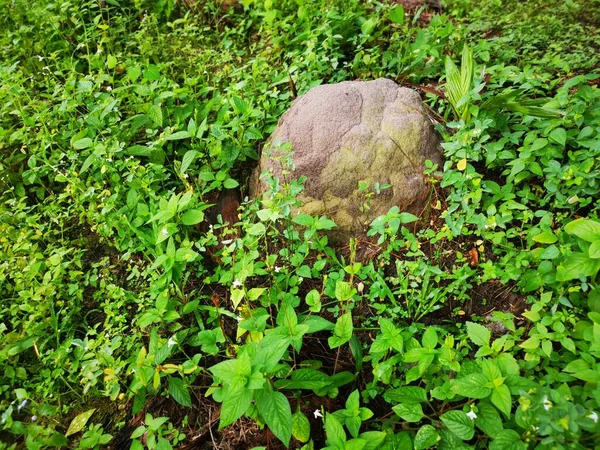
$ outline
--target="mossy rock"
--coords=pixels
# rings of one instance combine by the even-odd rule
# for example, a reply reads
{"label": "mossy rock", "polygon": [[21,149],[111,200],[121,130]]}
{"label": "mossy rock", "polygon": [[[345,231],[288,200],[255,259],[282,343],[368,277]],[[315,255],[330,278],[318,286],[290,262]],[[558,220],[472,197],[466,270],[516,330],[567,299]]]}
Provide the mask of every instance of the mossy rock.
{"label": "mossy rock", "polygon": [[[292,146],[295,169],[293,178],[306,177],[302,211],[307,214],[328,216],[337,223],[338,229],[332,236],[338,240],[363,234],[370,221],[396,205],[403,211],[420,214],[426,206],[431,187],[423,175],[426,159],[439,164],[442,158],[442,152],[438,138],[419,96],[414,90],[401,87],[391,80],[379,79],[370,82],[354,81],[315,87],[295,101],[284,115],[264,148],[250,187],[252,196],[261,196],[267,188],[258,175],[267,169],[280,178],[282,174],[281,162],[276,158],[284,145]],[[370,209],[360,208],[367,202],[365,192],[359,190],[359,182],[368,182],[372,190],[376,183],[392,185],[370,199]]]}

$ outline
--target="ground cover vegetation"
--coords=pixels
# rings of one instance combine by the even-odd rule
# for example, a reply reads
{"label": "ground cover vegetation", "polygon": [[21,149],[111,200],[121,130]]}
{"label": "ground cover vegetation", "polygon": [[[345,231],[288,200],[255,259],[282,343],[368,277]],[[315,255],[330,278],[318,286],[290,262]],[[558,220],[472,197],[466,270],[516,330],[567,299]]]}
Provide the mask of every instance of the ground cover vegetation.
{"label": "ground cover vegetation", "polygon": [[[0,448],[158,449],[191,448],[462,449],[595,448],[600,437],[600,292],[597,279],[600,263],[599,177],[600,173],[600,4],[587,1],[448,1],[441,12],[421,3],[353,0],[134,1],[4,0],[0,2],[0,439]],[[263,174],[270,186],[270,199],[260,202],[246,199],[247,181],[262,145],[295,96],[318,84],[385,77],[419,90],[443,140],[444,167],[429,166],[425,174],[431,185],[430,205],[419,218],[395,209],[365,225],[365,237],[335,247],[327,241],[333,221],[295,212],[304,180],[295,180],[289,158],[283,158],[284,180]],[[233,215],[211,206],[237,193],[244,199]],[[365,210],[385,186],[363,186]]]}

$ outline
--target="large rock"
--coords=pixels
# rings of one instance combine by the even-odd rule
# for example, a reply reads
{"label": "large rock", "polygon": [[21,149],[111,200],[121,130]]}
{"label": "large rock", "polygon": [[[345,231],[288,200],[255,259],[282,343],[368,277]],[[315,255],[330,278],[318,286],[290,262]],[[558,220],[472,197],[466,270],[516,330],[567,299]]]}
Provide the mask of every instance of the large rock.
{"label": "large rock", "polygon": [[[295,101],[280,121],[265,147],[250,187],[252,196],[262,195],[267,185],[257,177],[264,170],[272,171],[276,176],[281,177],[281,164],[272,158],[285,143],[291,144],[295,166],[294,178],[307,177],[302,198],[302,212],[314,215],[325,215],[335,220],[339,228],[336,237],[361,235],[369,221],[386,212],[393,206],[399,206],[400,210],[420,214],[426,203],[431,188],[423,177],[424,163],[428,159],[439,164],[442,153],[438,139],[418,94],[387,79],[379,79],[369,82],[355,81],[315,87]],[[372,189],[376,182],[393,185],[372,198],[369,213],[363,213],[359,210],[365,202],[365,192],[359,192],[359,181],[367,181]]]}

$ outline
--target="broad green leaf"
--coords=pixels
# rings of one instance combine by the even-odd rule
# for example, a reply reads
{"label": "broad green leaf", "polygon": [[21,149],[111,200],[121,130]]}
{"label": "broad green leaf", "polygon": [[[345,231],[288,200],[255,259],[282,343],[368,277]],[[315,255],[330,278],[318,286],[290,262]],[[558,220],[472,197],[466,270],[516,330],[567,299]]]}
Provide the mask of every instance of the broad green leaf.
{"label": "broad green leaf", "polygon": [[370,18],[363,23],[361,27],[361,31],[363,35],[367,36],[371,34],[375,28],[377,24],[377,22],[375,18]]}
{"label": "broad green leaf", "polygon": [[489,329],[482,325],[476,323],[470,322],[466,322],[468,336],[470,340],[474,343],[479,346],[488,346],[491,337],[491,333]]}
{"label": "broad green leaf", "polygon": [[224,393],[224,399],[221,408],[219,427],[221,429],[231,424],[241,417],[248,409],[251,405],[252,401],[252,391],[245,388],[240,388],[232,392],[228,391]]}
{"label": "broad green leaf", "polygon": [[489,446],[489,450],[523,450],[527,449],[527,445],[523,441],[520,435],[515,431],[511,429],[500,431],[497,435],[492,441]]}
{"label": "broad green leaf", "polygon": [[456,411],[450,411],[441,415],[440,418],[444,424],[450,431],[463,440],[470,440],[474,435],[474,421],[471,419],[462,411],[454,410]]}
{"label": "broad green leaf", "polygon": [[93,408],[79,414],[72,420],[66,433],[65,434],[67,437],[82,431],[85,426],[90,418],[97,409]]}
{"label": "broad green leaf", "polygon": [[437,333],[434,328],[430,326],[425,331],[422,338],[422,343],[423,347],[429,350],[432,350],[437,346],[438,342],[438,337]]}
{"label": "broad green leaf", "polygon": [[127,69],[127,75],[131,82],[135,83],[141,74],[141,70],[139,66],[137,65],[133,65],[135,66],[129,66]]}
{"label": "broad green leaf", "polygon": [[203,221],[204,219],[204,215],[203,211],[194,209],[185,212],[181,219],[183,224],[189,226],[197,224]]}
{"label": "broad green leaf", "polygon": [[593,259],[600,259],[600,240],[599,240],[592,242],[588,250],[588,256]]}
{"label": "broad green leaf", "polygon": [[332,414],[326,413],[325,416],[325,430],[327,439],[326,440],[327,445],[334,446],[341,448],[345,448],[346,434],[342,426]]}
{"label": "broad green leaf", "polygon": [[503,384],[493,389],[491,395],[490,400],[500,411],[504,413],[507,418],[509,418],[512,404],[512,402],[510,390],[507,385]]}
{"label": "broad green leaf", "polygon": [[550,232],[543,232],[533,237],[533,240],[536,242],[546,244],[552,244],[558,241],[558,239],[556,235]]}
{"label": "broad green leaf", "polygon": [[191,165],[199,153],[198,151],[194,150],[189,150],[183,156],[180,168],[180,173],[185,174],[190,165]]}
{"label": "broad green leaf", "polygon": [[201,346],[201,350],[206,353],[213,355],[218,354],[219,350],[217,343],[225,343],[225,338],[220,327],[212,330],[204,330],[199,332],[197,341]]}
{"label": "broad green leaf", "polygon": [[343,302],[349,300],[354,295],[355,291],[349,283],[344,281],[336,281],[335,290],[335,297],[338,301]]}
{"label": "broad green leaf", "polygon": [[251,374],[252,369],[249,357],[244,352],[236,359],[223,361],[209,368],[209,371],[217,378],[222,381],[227,385],[234,386],[245,385],[246,380]]}
{"label": "broad green leaf", "polygon": [[550,133],[549,138],[553,141],[559,144],[564,147],[566,145],[567,133],[565,129],[561,128],[556,128]]}
{"label": "broad green leaf", "polygon": [[409,404],[422,403],[427,402],[427,393],[425,389],[419,387],[413,386],[405,386],[394,389],[387,390],[384,394],[384,398],[389,401],[401,403],[405,404]]}
{"label": "broad green leaf", "polygon": [[413,450],[413,443],[410,436],[407,432],[401,432],[391,436],[389,436],[382,445],[381,450]]}
{"label": "broad green leaf", "polygon": [[248,229],[247,233],[252,236],[261,236],[265,234],[266,230],[266,228],[264,224],[260,222],[254,224]]}
{"label": "broad green leaf", "polygon": [[481,373],[472,373],[461,378],[455,380],[451,388],[452,392],[463,396],[469,398],[482,399],[488,397],[491,393],[491,389],[486,386],[488,382],[488,378]]}
{"label": "broad green leaf", "polygon": [[421,405],[418,403],[414,403],[412,404],[400,404],[393,407],[392,410],[401,418],[407,422],[419,422],[423,418],[424,414]]}
{"label": "broad green leaf", "polygon": [[325,388],[331,384],[330,377],[326,374],[316,369],[310,368],[303,369],[298,369],[292,372],[291,379],[286,379],[276,380],[273,384],[279,389],[303,389],[316,390]]}
{"label": "broad green leaf", "polygon": [[161,105],[152,105],[149,109],[147,113],[156,126],[162,126],[163,122],[163,117],[162,110],[160,106]]}
{"label": "broad green leaf", "polygon": [[187,131],[178,131],[166,137],[166,140],[179,140],[186,139],[190,137],[190,133]]}
{"label": "broad green leaf", "polygon": [[580,218],[573,221],[566,225],[564,228],[567,233],[575,235],[580,238],[590,243],[596,241],[600,240],[600,223],[593,220],[584,218]]}
{"label": "broad green leaf", "polygon": [[306,227],[310,227],[315,223],[315,219],[312,216],[308,215],[296,215],[291,221],[295,223]]}
{"label": "broad green leaf", "polygon": [[334,330],[334,335],[328,339],[329,346],[333,349],[339,347],[349,341],[352,336],[353,328],[352,316],[350,312],[348,312],[339,317],[335,325]]}
{"label": "broad green leaf", "polygon": [[225,180],[223,184],[223,187],[227,189],[233,189],[238,187],[239,185],[238,181],[235,180],[231,178],[229,178]]}
{"label": "broad green leaf", "polygon": [[580,278],[581,277],[592,277],[596,275],[600,269],[600,259],[593,259],[581,253],[573,253],[566,258],[557,268],[556,281],[567,281]]}
{"label": "broad green leaf", "polygon": [[399,5],[390,10],[389,17],[391,21],[398,25],[403,25],[405,18],[405,12],[403,7]]}
{"label": "broad green leaf", "polygon": [[308,305],[311,312],[315,312],[317,313],[320,311],[321,307],[321,296],[318,290],[314,289],[313,289],[306,294],[305,301],[307,305]]}
{"label": "broad green leaf", "polygon": [[480,402],[477,406],[477,417],[475,420],[475,425],[491,438],[495,438],[503,429],[503,423],[497,409],[488,403],[486,402]]}
{"label": "broad green leaf", "polygon": [[89,138],[83,138],[74,142],[73,145],[74,148],[79,150],[88,148],[92,146],[93,144],[93,140]]}
{"label": "broad green leaf", "polygon": [[268,372],[272,370],[278,364],[292,342],[292,340],[284,328],[279,327],[264,337],[259,344],[257,355],[253,358],[253,363],[263,371]]}
{"label": "broad green leaf", "polygon": [[307,417],[300,411],[298,411],[292,415],[292,436],[300,442],[305,443],[309,441],[310,437],[310,423]]}
{"label": "broad green leaf", "polygon": [[257,407],[265,422],[273,434],[288,447],[292,434],[292,415],[290,405],[288,400],[282,393],[275,391],[270,391],[263,389],[256,392],[255,396]]}
{"label": "broad green leaf", "polygon": [[169,392],[172,398],[178,403],[183,406],[187,407],[191,406],[191,399],[190,394],[182,379],[173,377],[169,377],[168,381],[169,387]]}
{"label": "broad green leaf", "polygon": [[439,435],[433,426],[429,425],[425,425],[420,428],[415,436],[414,441],[414,450],[422,450],[427,449],[433,447],[437,443],[439,439]]}
{"label": "broad green leaf", "polygon": [[[375,450],[379,448],[379,447],[387,437],[387,433],[380,431],[367,431],[359,435],[359,438],[366,441],[366,445],[363,448],[363,450]],[[397,449],[401,450],[401,448]]]}

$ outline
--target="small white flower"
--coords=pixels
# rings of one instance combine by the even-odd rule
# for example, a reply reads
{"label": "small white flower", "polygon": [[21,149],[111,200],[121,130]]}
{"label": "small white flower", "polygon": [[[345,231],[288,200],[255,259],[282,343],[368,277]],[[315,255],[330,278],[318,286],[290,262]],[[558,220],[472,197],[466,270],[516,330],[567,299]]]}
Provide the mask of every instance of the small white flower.
{"label": "small white flower", "polygon": [[107,86],[106,89],[106,91],[110,92],[111,90],[112,92],[112,87],[111,86]]}
{"label": "small white flower", "polygon": [[477,418],[477,414],[471,409],[466,415],[469,419],[474,420]]}
{"label": "small white flower", "polygon": [[36,57],[37,57],[39,61],[43,61],[44,57],[40,56],[41,55],[36,55]]}
{"label": "small white flower", "polygon": [[598,414],[594,411],[591,412],[591,413],[586,416],[587,417],[591,419],[594,423],[597,423],[598,421]]}
{"label": "small white flower", "polygon": [[553,405],[551,401],[549,401],[547,396],[544,396],[543,403],[544,408],[547,412],[548,411],[552,408]]}
{"label": "small white flower", "polygon": [[163,236],[167,236],[168,234],[168,230],[166,228],[162,228],[160,232]]}
{"label": "small white flower", "polygon": [[175,337],[171,337],[171,339],[170,337],[167,343],[168,347],[170,347],[174,346],[177,342],[174,338]]}
{"label": "small white flower", "polygon": [[18,405],[17,409],[18,411],[25,407],[27,403],[27,400],[24,400]]}
{"label": "small white flower", "polygon": [[232,284],[234,288],[238,288],[242,286],[242,283],[238,280],[236,280],[238,279],[234,280]]}
{"label": "small white flower", "polygon": [[274,269],[275,272],[278,273],[281,271],[281,267],[277,266],[275,266]]}
{"label": "small white flower", "polygon": [[298,280],[299,284],[303,282],[303,277],[299,277]]}
{"label": "small white flower", "polygon": [[37,415],[36,417],[35,415],[31,417],[31,421],[34,422],[37,420]]}
{"label": "small white flower", "polygon": [[318,409],[317,409],[312,413],[314,414],[314,418],[316,419],[318,418],[322,418],[323,416],[320,410]]}
{"label": "small white flower", "polygon": [[98,55],[102,53],[102,49],[100,48],[98,48],[96,54],[98,54]]}
{"label": "small white flower", "polygon": [[185,177],[186,179],[190,177],[189,176],[186,172],[184,175],[184,179]]}
{"label": "small white flower", "polygon": [[242,320],[243,319],[239,316],[236,316],[236,320],[237,322],[241,322]]}
{"label": "small white flower", "polygon": [[222,243],[222,245],[228,245],[232,243],[233,241],[233,239],[226,239],[228,240],[224,240],[220,243]]}
{"label": "small white flower", "polygon": [[108,163],[109,162],[112,162],[113,161],[112,158],[107,158]]}

